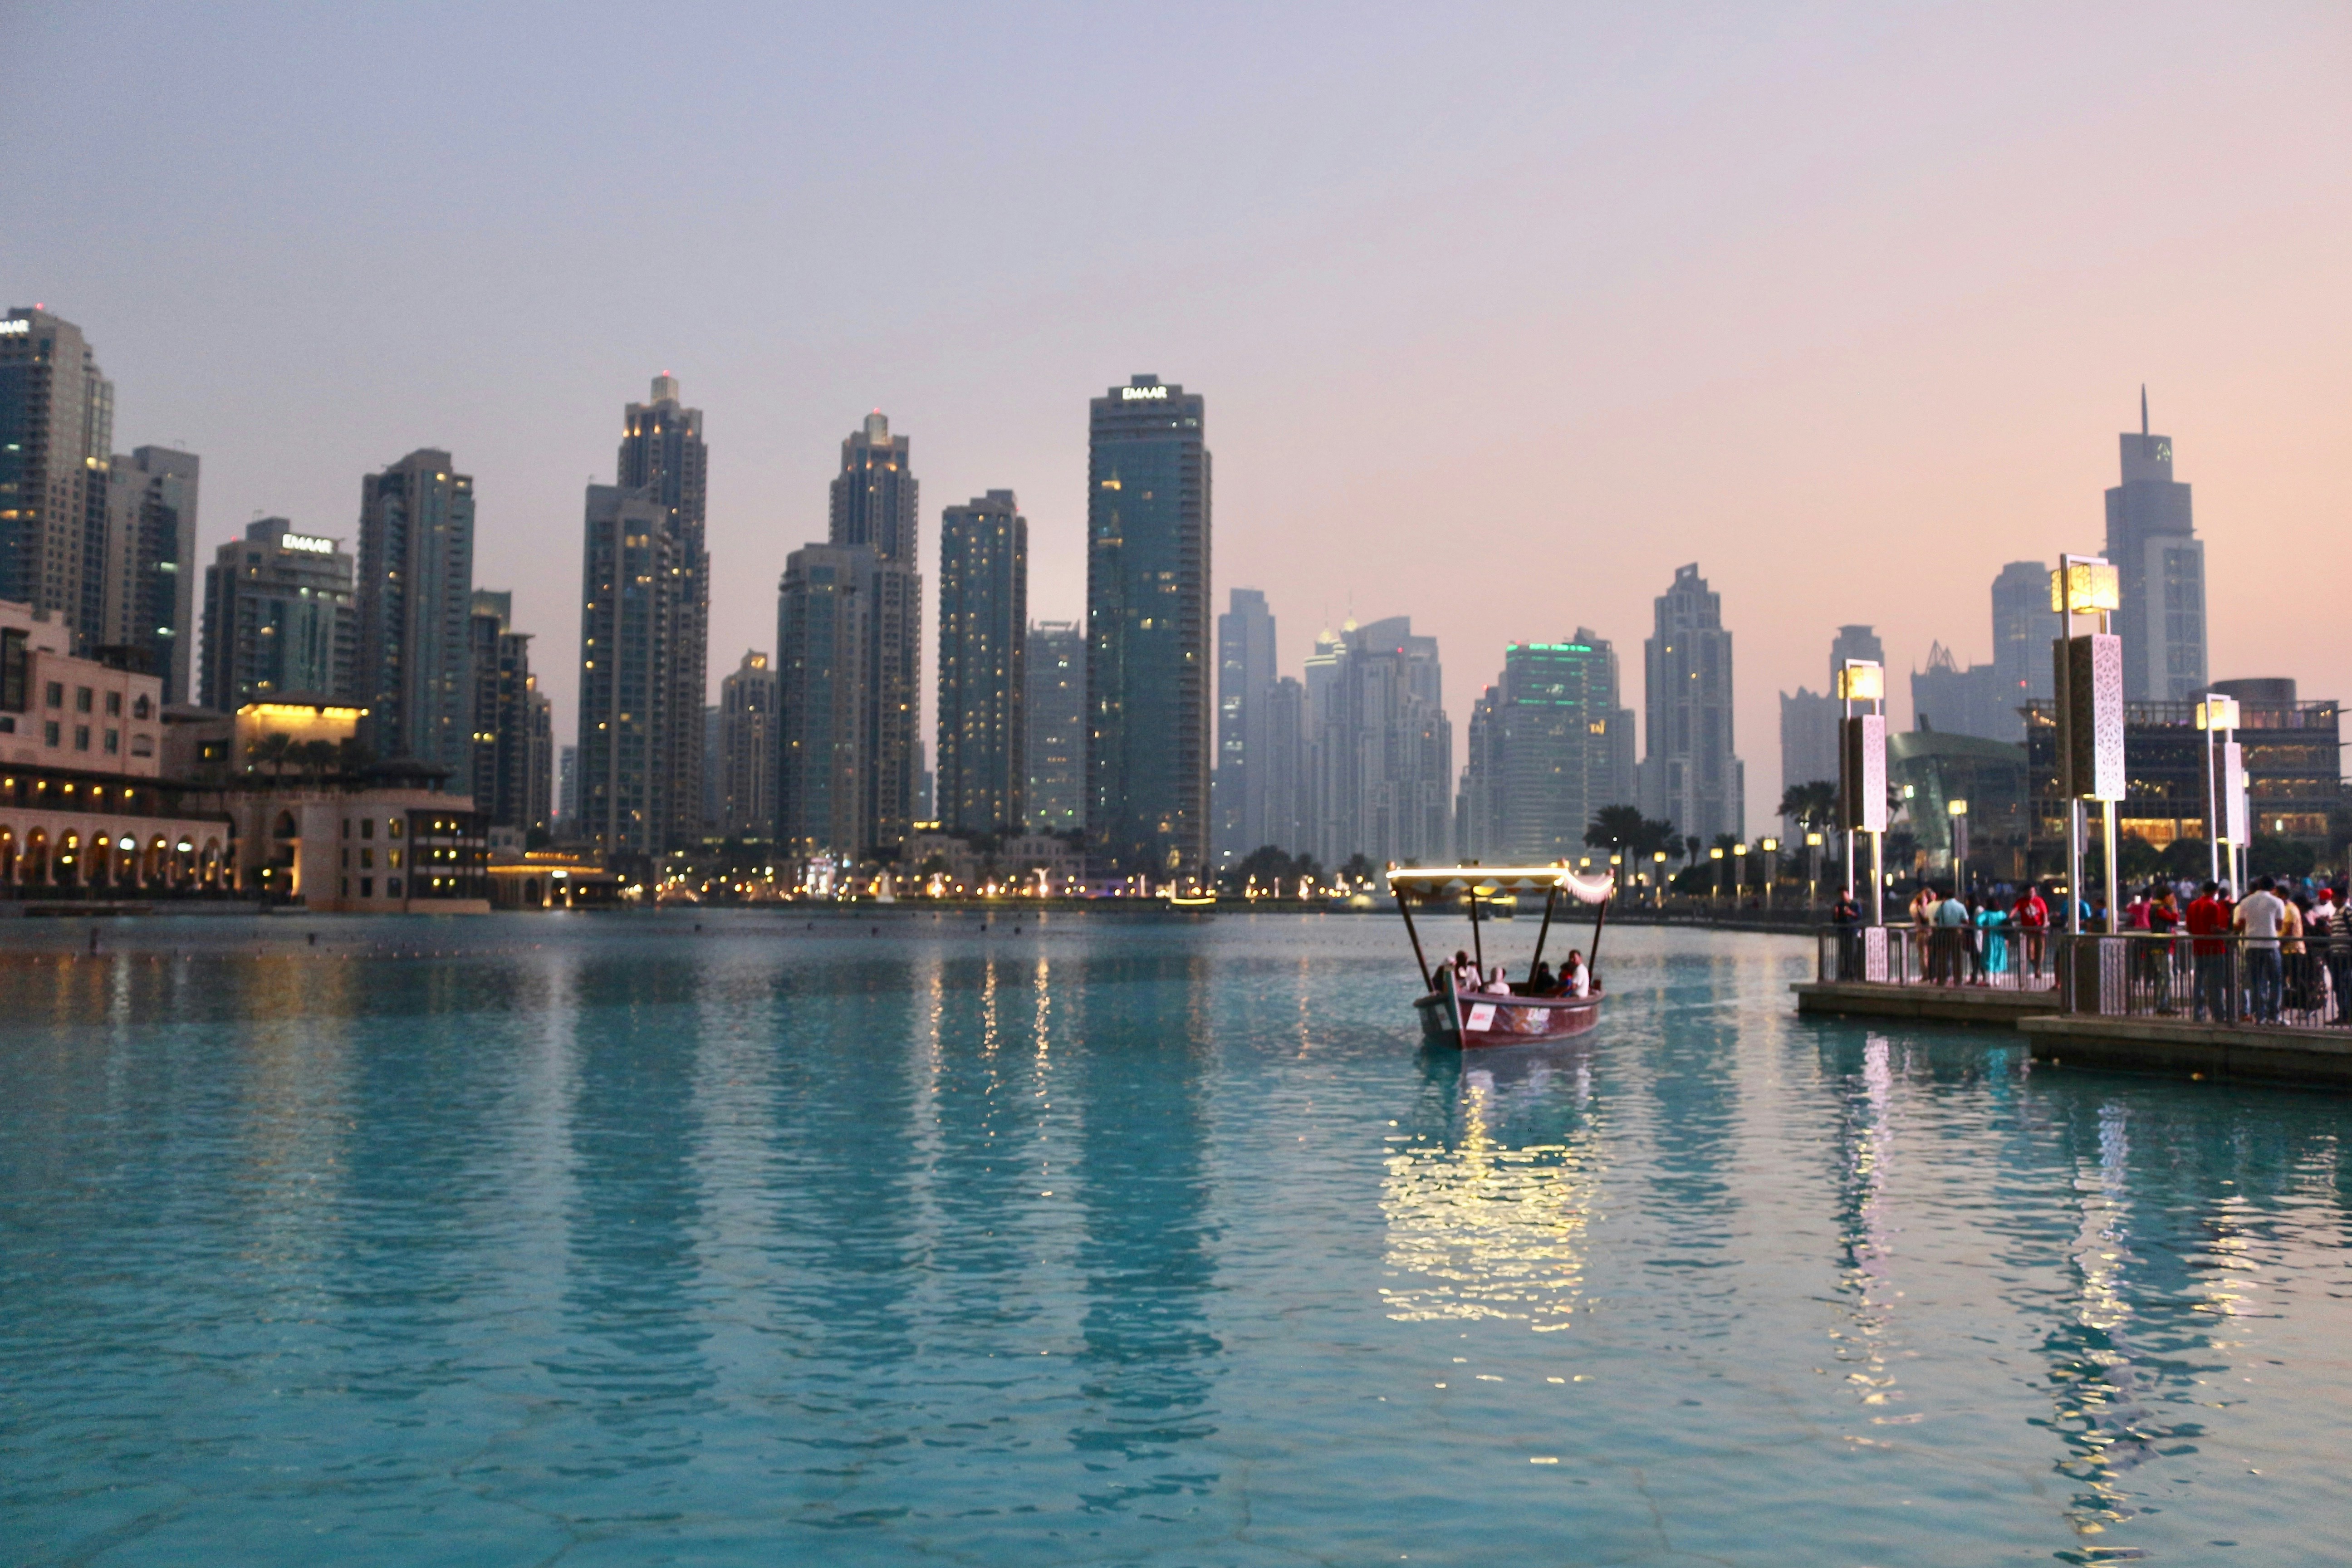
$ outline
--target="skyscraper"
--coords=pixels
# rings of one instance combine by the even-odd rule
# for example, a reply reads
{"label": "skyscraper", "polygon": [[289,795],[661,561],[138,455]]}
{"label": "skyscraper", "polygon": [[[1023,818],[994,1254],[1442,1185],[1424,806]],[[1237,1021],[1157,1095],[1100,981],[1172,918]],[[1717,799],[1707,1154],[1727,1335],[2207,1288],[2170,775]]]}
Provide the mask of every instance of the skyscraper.
{"label": "skyscraper", "polygon": [[[552,737],[552,702],[539,688],[536,675],[529,677],[528,710],[529,738],[526,771],[528,795],[527,831],[551,835],[555,823],[554,779],[556,749]],[[573,748],[562,748],[567,756]]]}
{"label": "skyscraper", "polygon": [[0,599],[22,602],[61,616],[84,651],[99,643],[102,619],[107,500],[106,471],[112,447],[113,392],[79,327],[36,307],[13,309],[0,322]]}
{"label": "skyscraper", "polygon": [[736,670],[722,679],[720,709],[720,799],[718,821],[721,830],[730,837],[772,837],[776,828],[779,692],[779,675],[767,654],[747,649]]}
{"label": "skyscraper", "polygon": [[2182,700],[2196,698],[2208,685],[2203,543],[2194,537],[2190,485],[2174,481],[2171,438],[2149,434],[2146,390],[2142,390],[2142,431],[2120,435],[2122,484],[2106,491],[2106,557],[2118,570],[2121,605],[2114,625],[2123,642],[2126,700]]}
{"label": "skyscraper", "polygon": [[1265,813],[1262,844],[1270,844],[1292,856],[1310,853],[1313,842],[1307,709],[1305,688],[1299,679],[1281,675],[1263,694],[1265,747],[1253,762],[1253,789],[1262,791]]}
{"label": "skyscraper", "polygon": [[874,846],[866,769],[873,753],[866,728],[873,710],[865,665],[872,647],[870,611],[882,569],[870,548],[811,544],[791,553],[780,584],[777,657],[780,723],[777,837],[789,855],[854,861],[864,857]]}
{"label": "skyscraper", "polygon": [[[2030,700],[2052,699],[2054,678],[2051,644],[2060,634],[2060,616],[2050,607],[2049,568],[2040,560],[2006,563],[1991,586],[1993,679],[2001,688],[2003,708],[2021,710]],[[1995,738],[2022,741],[2024,721],[2019,713],[2014,733]]]}
{"label": "skyscraper", "polygon": [[858,770],[866,797],[858,816],[870,837],[863,848],[894,849],[903,843],[916,817],[918,785],[922,765],[919,756],[922,605],[918,545],[919,485],[910,469],[908,437],[891,434],[887,417],[877,409],[842,444],[841,468],[831,486],[829,542],[834,547],[868,549],[876,565],[862,611],[870,644],[862,664],[866,712],[860,728],[869,752]]}
{"label": "skyscraper", "polygon": [[128,456],[115,455],[105,474],[107,520],[104,543],[101,618],[95,642],[129,652],[163,679],[166,704],[184,704],[189,699],[191,664],[195,657],[194,623],[199,458],[194,454],[144,445]]}
{"label": "skyscraper", "polygon": [[1020,829],[1026,821],[1025,708],[1027,528],[1011,490],[990,490],[985,496],[943,511],[939,568],[940,594],[935,783],[936,818],[947,831]]}
{"label": "skyscraper", "polygon": [[1720,601],[1693,563],[1678,569],[1668,591],[1654,601],[1654,633],[1645,643],[1645,757],[1640,771],[1644,814],[1671,821],[1681,835],[1710,842],[1720,835],[1740,836],[1744,830],[1744,768],[1734,750],[1732,637],[1721,625]]}
{"label": "skyscraper", "polygon": [[[647,489],[591,485],[586,489],[578,737],[578,836],[611,855],[657,856],[698,831],[702,704],[696,693],[687,718],[677,713],[688,691],[677,676],[682,644],[698,628],[685,590],[694,552],[690,531],[678,514]],[[680,763],[681,742],[692,756]]]}
{"label": "skyscraper", "polygon": [[1557,644],[1507,644],[1505,669],[1475,707],[1458,813],[1466,842],[1459,850],[1466,858],[1521,864],[1541,864],[1585,854],[1583,834],[1603,805],[1633,803],[1633,714],[1619,705],[1619,669],[1613,648],[1587,628],[1578,627],[1572,638]]}
{"label": "skyscraper", "polygon": [[1412,635],[1409,617],[1399,616],[1322,635],[1307,668],[1306,689],[1312,853],[1327,868],[1336,869],[1360,853],[1374,863],[1433,861],[1448,855],[1454,813],[1450,723],[1444,710],[1441,668],[1435,638]]}
{"label": "skyscraper", "polygon": [[359,621],[357,668],[362,702],[370,710],[363,733],[379,757],[419,760],[446,772],[454,787],[471,780],[473,717],[469,654],[475,502],[472,477],[457,473],[449,452],[427,448],[413,452],[382,472],[363,478],[356,594]]}
{"label": "skyscraper", "polygon": [[1213,797],[1216,812],[1215,850],[1219,865],[1225,865],[1274,840],[1268,834],[1267,773],[1271,692],[1276,679],[1276,624],[1261,591],[1234,587],[1230,594],[1228,612],[1218,618],[1217,750]]}
{"label": "skyscraper", "polygon": [[205,574],[204,630],[198,701],[215,711],[229,712],[250,702],[273,701],[349,704],[356,701],[355,660],[359,622],[353,597],[353,561],[336,540],[299,532],[283,517],[248,523],[243,539],[221,544]]}
{"label": "skyscraper", "polygon": [[534,687],[529,666],[529,636],[511,629],[512,593],[476,589],[472,596],[473,757],[470,791],[476,812],[490,826],[527,830],[532,826]]}
{"label": "skyscraper", "polygon": [[704,822],[709,566],[706,542],[708,457],[701,409],[680,406],[678,380],[665,372],[652,380],[649,402],[626,405],[615,470],[616,484],[665,509],[676,525],[672,575],[649,585],[665,598],[661,612],[667,640],[648,765],[659,773],[668,815],[657,849],[670,848],[698,837]]}
{"label": "skyscraper", "polygon": [[1025,819],[1032,831],[1059,833],[1080,829],[1085,824],[1084,765],[1087,714],[1085,692],[1086,636],[1076,622],[1039,622],[1029,626],[1025,650],[1024,710]]}
{"label": "skyscraper", "polygon": [[1127,869],[1181,880],[1205,877],[1209,868],[1211,735],[1211,458],[1204,444],[1204,399],[1146,374],[1090,401],[1087,607],[1087,827],[1090,837]]}

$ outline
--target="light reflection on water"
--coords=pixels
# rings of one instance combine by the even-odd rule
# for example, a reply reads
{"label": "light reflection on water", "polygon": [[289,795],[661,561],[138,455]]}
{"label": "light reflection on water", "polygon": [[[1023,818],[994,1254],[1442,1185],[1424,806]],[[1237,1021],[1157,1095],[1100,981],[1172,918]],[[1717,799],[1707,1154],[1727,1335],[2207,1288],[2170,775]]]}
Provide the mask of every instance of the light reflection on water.
{"label": "light reflection on water", "polygon": [[0,1536],[11,1562],[824,1561],[1034,1563],[2329,1561],[2352,1436],[2342,1100],[2031,1068],[1998,1037],[1796,1020],[1784,990],[1811,950],[1770,940],[1614,931],[1608,1021],[1577,1043],[1464,1058],[1416,1048],[1402,935],[1383,921],[1225,918],[1209,925],[1126,921],[807,922],[719,916],[488,921],[451,931],[437,922],[115,922],[99,959],[61,957],[82,931],[0,926]]}

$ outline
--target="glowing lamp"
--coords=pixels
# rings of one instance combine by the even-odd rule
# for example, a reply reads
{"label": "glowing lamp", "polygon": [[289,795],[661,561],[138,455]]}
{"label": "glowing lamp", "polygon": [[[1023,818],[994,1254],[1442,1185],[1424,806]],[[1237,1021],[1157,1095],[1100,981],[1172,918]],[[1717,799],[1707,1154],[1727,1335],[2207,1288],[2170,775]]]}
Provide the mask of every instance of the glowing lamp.
{"label": "glowing lamp", "polygon": [[2120,609],[2119,571],[2102,558],[2076,558],[2051,574],[2051,607],[2054,613],[2084,614]]}
{"label": "glowing lamp", "polygon": [[1883,700],[1885,693],[1883,667],[1875,662],[1849,660],[1836,674],[1836,696],[1843,700]]}
{"label": "glowing lamp", "polygon": [[2210,695],[2196,705],[2196,726],[2200,730],[2233,731],[2241,727],[2240,700],[2232,697]]}
{"label": "glowing lamp", "polygon": [[1954,817],[1962,817],[1968,815],[1968,801],[1962,797],[1948,801],[1947,807],[1948,815]]}

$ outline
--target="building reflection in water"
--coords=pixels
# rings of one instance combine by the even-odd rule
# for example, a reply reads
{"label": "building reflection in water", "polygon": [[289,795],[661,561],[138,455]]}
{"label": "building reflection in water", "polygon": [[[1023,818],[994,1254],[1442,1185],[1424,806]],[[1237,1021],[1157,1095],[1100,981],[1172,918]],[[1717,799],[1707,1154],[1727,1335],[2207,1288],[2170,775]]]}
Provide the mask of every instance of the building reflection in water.
{"label": "building reflection in water", "polygon": [[1539,1332],[1566,1327],[1584,1297],[1584,1248],[1603,1173],[1588,1047],[1511,1048],[1490,1060],[1466,1058],[1458,1051],[1424,1052],[1424,1087],[1412,1127],[1387,1159],[1381,1202],[1387,1231],[1385,1310],[1396,1321],[1497,1319],[1524,1321]]}
{"label": "building reflection in water", "polygon": [[1074,1173],[1081,1225],[1074,1259],[1085,1301],[1076,1352],[1085,1413],[1069,1439],[1099,1480],[1084,1500],[1089,1508],[1123,1509],[1184,1493],[1208,1493],[1219,1479],[1185,1456],[1183,1446],[1214,1435],[1213,1373],[1222,1346],[1210,1330],[1205,1308],[1217,1281],[1205,1079],[1211,1068],[1209,964],[1197,952],[1090,958],[1077,964],[1077,983],[1066,987],[1067,1027],[1087,1045],[1063,1070],[1077,1108]]}

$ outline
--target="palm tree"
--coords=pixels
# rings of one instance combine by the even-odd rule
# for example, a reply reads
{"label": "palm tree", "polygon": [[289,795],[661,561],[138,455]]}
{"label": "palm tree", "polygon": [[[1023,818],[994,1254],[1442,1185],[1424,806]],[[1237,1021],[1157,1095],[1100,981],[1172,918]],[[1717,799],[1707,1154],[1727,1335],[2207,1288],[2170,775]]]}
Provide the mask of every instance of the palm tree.
{"label": "palm tree", "polygon": [[1613,805],[1601,807],[1583,833],[1583,843],[1590,847],[1606,847],[1622,855],[1631,852],[1641,837],[1645,823],[1638,806],[1628,805]]}
{"label": "palm tree", "polygon": [[289,735],[280,731],[272,731],[262,736],[249,745],[249,767],[268,766],[273,777],[281,776],[294,744]]}
{"label": "palm tree", "polygon": [[1795,824],[1801,831],[1825,830],[1835,810],[1839,790],[1836,784],[1830,781],[1815,781],[1786,787],[1775,814]]}

